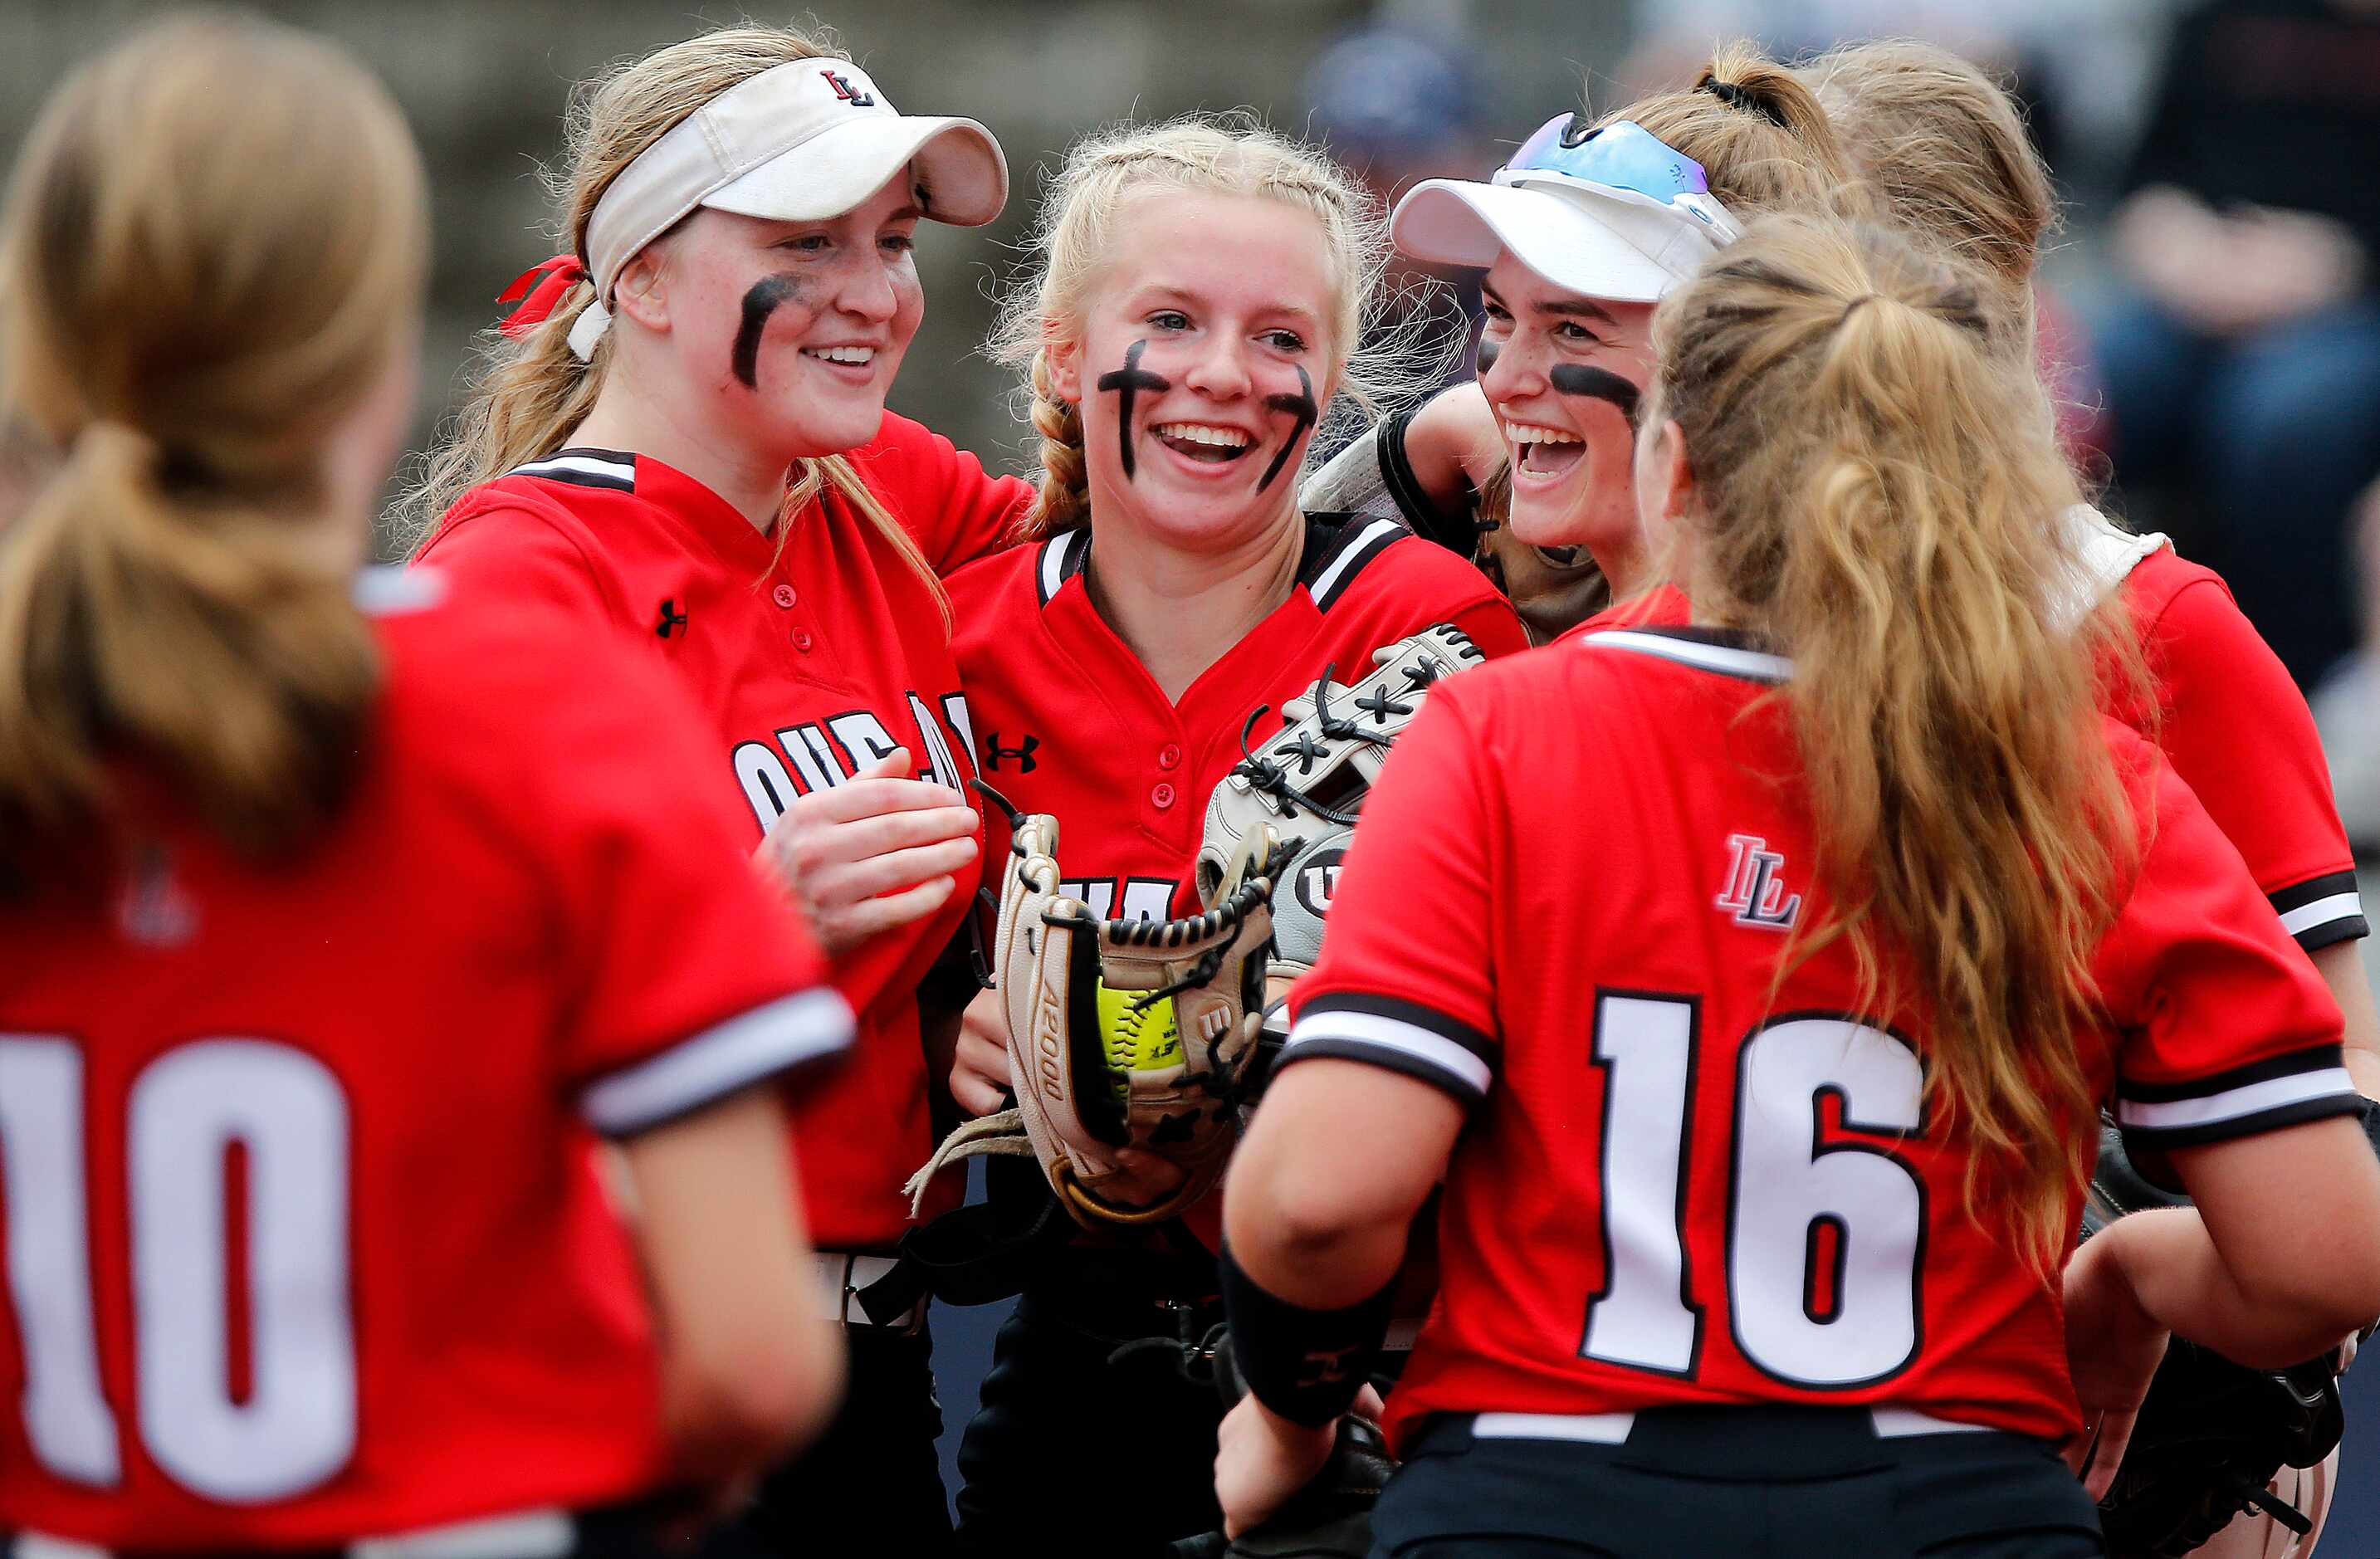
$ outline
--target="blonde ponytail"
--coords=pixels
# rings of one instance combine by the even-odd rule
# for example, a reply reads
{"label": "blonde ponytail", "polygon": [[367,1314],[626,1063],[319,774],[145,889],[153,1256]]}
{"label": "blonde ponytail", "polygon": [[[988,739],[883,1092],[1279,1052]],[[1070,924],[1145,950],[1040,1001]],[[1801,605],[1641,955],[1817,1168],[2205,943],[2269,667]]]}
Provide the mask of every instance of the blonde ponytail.
{"label": "blonde ponytail", "polygon": [[149,28],[80,69],[54,94],[26,144],[0,231],[6,400],[64,450],[0,546],[0,861],[18,882],[57,871],[109,814],[113,767],[126,761],[159,773],[239,851],[263,857],[302,844],[334,810],[354,772],[380,673],[374,636],[352,601],[350,569],[364,551],[370,516],[331,512],[327,437],[411,347],[428,250],[422,169],[402,118],[377,82],[331,45],[269,22],[201,13]]}
{"label": "blonde ponytail", "polygon": [[1981,302],[1977,283],[1880,229],[1783,216],[1760,223],[1655,317],[1664,370],[1646,413],[1677,420],[1696,478],[1691,590],[1703,613],[1755,632],[1794,663],[1786,690],[1833,907],[1796,945],[1794,961],[1847,940],[1876,1011],[1923,1005],[1929,1096],[1973,1148],[1971,1201],[1980,1176],[2004,1191],[2024,1248],[2046,1264],[2058,1258],[2096,1111],[2078,1036],[2096,1015],[2091,963],[2130,867],[2132,818],[2095,713],[2104,667],[2139,685],[2138,645],[2115,608],[2074,629],[2058,613],[2074,545],[2059,517],[2078,498],[2031,372],[1991,337],[2008,326]]}

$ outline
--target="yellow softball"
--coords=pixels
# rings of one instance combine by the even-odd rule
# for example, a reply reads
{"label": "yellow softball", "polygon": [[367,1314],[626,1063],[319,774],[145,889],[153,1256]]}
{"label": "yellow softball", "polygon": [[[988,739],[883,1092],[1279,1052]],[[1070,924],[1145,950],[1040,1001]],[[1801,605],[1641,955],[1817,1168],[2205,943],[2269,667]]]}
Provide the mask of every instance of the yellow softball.
{"label": "yellow softball", "polygon": [[1110,1067],[1119,1073],[1166,1066],[1179,1062],[1182,1054],[1172,999],[1167,996],[1145,1006],[1137,1005],[1145,993],[1112,990],[1102,984],[1097,989],[1097,1004],[1103,1054]]}

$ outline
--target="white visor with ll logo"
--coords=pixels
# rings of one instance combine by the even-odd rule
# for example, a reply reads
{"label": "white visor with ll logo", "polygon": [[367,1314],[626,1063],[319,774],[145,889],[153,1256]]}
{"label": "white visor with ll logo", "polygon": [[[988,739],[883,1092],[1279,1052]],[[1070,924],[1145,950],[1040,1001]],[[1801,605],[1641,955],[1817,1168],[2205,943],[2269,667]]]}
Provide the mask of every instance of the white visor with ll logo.
{"label": "white visor with ll logo", "polygon": [[905,166],[914,166],[927,217],[957,225],[980,225],[995,218],[1006,201],[1007,172],[1002,148],[985,126],[966,117],[902,116],[860,67],[840,58],[820,57],[775,66],[714,98],[661,137],[617,177],[599,201],[587,228],[584,255],[597,296],[573,324],[568,345],[585,361],[610,325],[609,300],[620,270],[638,253],[699,206],[784,222],[820,220],[847,213],[872,195]]}

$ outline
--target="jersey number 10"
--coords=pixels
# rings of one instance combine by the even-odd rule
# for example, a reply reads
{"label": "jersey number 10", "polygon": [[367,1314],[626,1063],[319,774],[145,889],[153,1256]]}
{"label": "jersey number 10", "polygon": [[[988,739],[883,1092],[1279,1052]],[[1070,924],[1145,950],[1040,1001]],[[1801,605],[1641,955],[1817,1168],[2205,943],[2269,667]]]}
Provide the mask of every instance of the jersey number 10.
{"label": "jersey number 10", "polygon": [[[288,1046],[258,1040],[211,1039],[176,1046],[149,1064],[130,1081],[125,1114],[135,1391],[141,1443],[158,1468],[190,1492],[224,1504],[261,1504],[305,1492],[341,1470],[355,1450],[357,1385],[348,1297],[348,1110],[344,1090],[322,1062]],[[123,1481],[117,1423],[103,1391],[93,1300],[85,1148],[85,1066],[82,1049],[64,1037],[0,1035],[0,1190],[6,1192],[6,1265],[26,1373],[23,1410],[32,1454],[54,1476],[90,1487],[111,1488]],[[249,1390],[237,1401],[231,1375],[226,1164],[233,1143],[246,1154]]]}
{"label": "jersey number 10", "polygon": [[[1879,1382],[1903,1370],[1916,1356],[1919,1332],[1918,1266],[1925,1224],[1925,1189],[1910,1164],[1880,1144],[1825,1140],[1820,1100],[1837,1098],[1843,1131],[1902,1139],[1923,1131],[1923,1069],[1915,1052],[1894,1035],[1836,1016],[1773,1019],[1746,1038],[1737,1054],[1724,1282],[1730,1329],[1742,1357],[1780,1382],[1808,1389],[1840,1389]],[[1607,1257],[1605,1288],[1590,1300],[1580,1353],[1588,1358],[1669,1374],[1691,1375],[1699,1356],[1704,1315],[1683,1235],[1699,1005],[1682,997],[1599,993],[1592,1054],[1604,1074],[1603,1236]]]}

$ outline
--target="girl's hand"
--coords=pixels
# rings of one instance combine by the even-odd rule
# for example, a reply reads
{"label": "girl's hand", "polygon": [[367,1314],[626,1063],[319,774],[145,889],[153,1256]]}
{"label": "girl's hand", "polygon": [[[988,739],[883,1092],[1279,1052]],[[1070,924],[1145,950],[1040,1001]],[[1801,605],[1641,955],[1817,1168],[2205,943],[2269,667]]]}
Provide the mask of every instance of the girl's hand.
{"label": "girl's hand", "polygon": [[1008,1024],[1002,993],[995,989],[979,993],[965,1010],[949,1078],[950,1092],[960,1108],[971,1115],[990,1114],[1004,1107],[1004,1092],[1012,1084],[1007,1048]]}
{"label": "girl's hand", "polygon": [[1224,1531],[1232,1540],[1266,1520],[1318,1473],[1329,1460],[1336,1440],[1336,1422],[1311,1429],[1270,1413],[1251,1393],[1232,1408],[1219,1428],[1215,1470],[1217,1497],[1225,1516]]}
{"label": "girl's hand", "polygon": [[2082,1410],[2084,1432],[2068,1450],[2067,1459],[2095,1501],[2106,1494],[2119,1468],[2141,1406],[2166,1350],[2169,1334],[2142,1306],[2122,1267],[2124,1220],[2119,1219],[2083,1244],[2068,1261],[2063,1282],[2069,1369]]}
{"label": "girl's hand", "polygon": [[951,895],[956,871],[978,855],[980,817],[958,791],[915,778],[908,751],[895,749],[846,782],[797,798],[768,831],[754,859],[786,887],[808,917],[829,957],[841,958],[874,936],[930,915]]}

